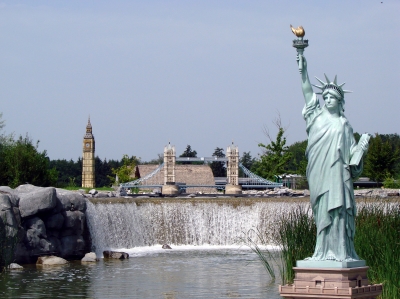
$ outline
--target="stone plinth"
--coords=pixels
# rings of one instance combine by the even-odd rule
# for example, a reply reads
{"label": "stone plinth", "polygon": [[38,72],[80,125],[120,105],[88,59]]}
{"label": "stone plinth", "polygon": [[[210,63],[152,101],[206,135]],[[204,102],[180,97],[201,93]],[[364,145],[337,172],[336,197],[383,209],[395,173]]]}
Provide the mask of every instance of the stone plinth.
{"label": "stone plinth", "polygon": [[290,299],[311,298],[320,299],[326,298],[333,299],[339,298],[346,299],[360,298],[367,299],[374,299],[382,293],[382,284],[369,285],[367,274],[368,267],[344,268],[306,268],[294,267],[295,275],[294,283],[290,285],[279,286],[279,290],[280,294],[283,298]]}
{"label": "stone plinth", "polygon": [[225,188],[225,194],[242,194],[242,187],[239,185],[237,185],[227,184]]}
{"label": "stone plinth", "polygon": [[162,186],[162,194],[165,195],[174,195],[179,194],[179,189],[178,185],[172,184],[167,184]]}

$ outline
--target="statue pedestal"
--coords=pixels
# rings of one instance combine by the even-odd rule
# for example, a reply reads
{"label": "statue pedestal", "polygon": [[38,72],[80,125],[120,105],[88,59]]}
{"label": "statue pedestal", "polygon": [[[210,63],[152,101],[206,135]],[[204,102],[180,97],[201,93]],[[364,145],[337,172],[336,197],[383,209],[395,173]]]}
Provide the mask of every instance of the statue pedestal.
{"label": "statue pedestal", "polygon": [[162,194],[165,195],[174,195],[179,194],[179,189],[178,185],[174,184],[167,184],[162,186]]}
{"label": "statue pedestal", "polygon": [[225,194],[242,194],[242,186],[238,185],[234,185],[228,184],[225,186]]}
{"label": "statue pedestal", "polygon": [[368,267],[342,268],[308,268],[294,267],[295,275],[294,283],[290,285],[279,286],[279,292],[282,297],[288,299],[312,298],[319,299],[327,298],[332,299],[340,298],[347,299],[359,298],[366,299],[374,299],[382,293],[382,284],[369,285],[367,274]]}

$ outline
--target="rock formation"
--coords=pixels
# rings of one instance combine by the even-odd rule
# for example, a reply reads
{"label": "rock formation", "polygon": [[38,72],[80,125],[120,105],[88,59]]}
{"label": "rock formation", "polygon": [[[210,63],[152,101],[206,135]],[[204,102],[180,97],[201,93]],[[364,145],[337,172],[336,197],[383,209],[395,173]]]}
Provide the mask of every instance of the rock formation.
{"label": "rock formation", "polygon": [[15,261],[19,263],[30,263],[35,262],[38,256],[55,255],[65,258],[82,258],[86,252],[90,251],[90,237],[87,229],[85,212],[86,210],[86,203],[85,198],[81,193],[50,187],[44,188],[26,184],[13,189],[6,186],[0,186],[0,221],[5,227],[6,236],[14,236],[19,241],[17,247]]}

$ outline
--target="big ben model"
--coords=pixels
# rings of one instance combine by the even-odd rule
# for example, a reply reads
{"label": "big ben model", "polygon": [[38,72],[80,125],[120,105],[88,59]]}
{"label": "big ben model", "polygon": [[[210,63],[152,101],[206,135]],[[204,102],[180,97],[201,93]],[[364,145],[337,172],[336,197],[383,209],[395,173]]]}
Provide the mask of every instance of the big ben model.
{"label": "big ben model", "polygon": [[94,154],[95,150],[95,141],[94,137],[92,133],[92,126],[90,122],[90,116],[86,128],[86,133],[83,139],[83,157],[82,161],[83,166],[82,171],[82,187],[87,188],[95,188],[95,158]]}

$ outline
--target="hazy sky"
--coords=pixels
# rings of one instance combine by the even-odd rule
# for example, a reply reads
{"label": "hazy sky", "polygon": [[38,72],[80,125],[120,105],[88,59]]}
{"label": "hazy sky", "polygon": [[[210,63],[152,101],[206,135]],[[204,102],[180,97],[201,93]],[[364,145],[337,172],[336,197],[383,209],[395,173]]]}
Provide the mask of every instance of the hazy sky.
{"label": "hazy sky", "polygon": [[169,141],[176,146],[177,153],[181,154],[188,143],[202,156],[210,156],[216,147],[226,148],[234,139],[241,153],[249,150],[254,157],[259,151],[257,143],[267,141],[262,128],[267,125],[275,137],[277,131],[272,122],[279,112],[287,131],[288,144],[306,139],[305,124],[301,114],[304,101],[301,90],[299,73],[296,64],[296,51],[292,46],[293,35],[288,24],[303,25],[310,45],[305,51],[312,83],[317,83],[313,76],[324,78],[324,72],[332,79],[337,73],[339,83],[347,82],[344,88],[355,92],[346,96],[346,115],[356,132],[399,133],[400,100],[398,96],[400,76],[400,0],[328,1],[217,1],[154,1],[150,0],[78,1],[14,1],[0,1],[0,110],[6,123],[5,132],[31,136],[35,140],[40,140],[40,150],[46,149],[51,159],[76,159],[82,155],[82,142],[89,113],[96,142],[96,155],[103,159],[120,159],[123,154],[135,155],[145,160],[155,159]]}

